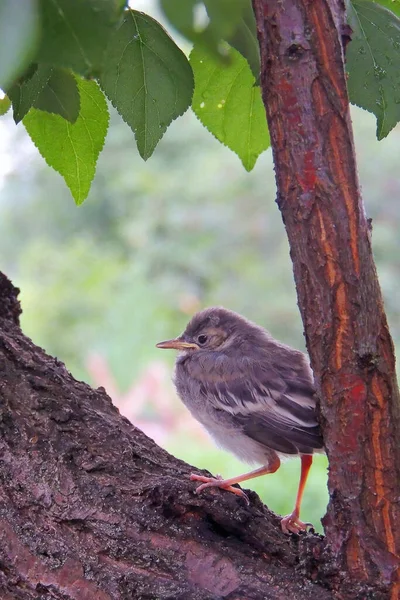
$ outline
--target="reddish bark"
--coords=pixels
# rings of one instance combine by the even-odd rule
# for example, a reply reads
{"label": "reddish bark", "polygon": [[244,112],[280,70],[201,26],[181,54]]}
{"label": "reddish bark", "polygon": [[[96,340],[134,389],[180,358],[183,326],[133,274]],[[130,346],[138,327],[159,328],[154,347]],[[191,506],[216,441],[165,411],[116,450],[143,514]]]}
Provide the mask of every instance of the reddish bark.
{"label": "reddish bark", "polygon": [[[329,482],[330,502],[325,520],[325,527],[329,548],[336,560],[338,571],[350,578],[368,593],[369,586],[380,585],[393,600],[400,597],[400,427],[399,394],[396,381],[393,346],[388,329],[371,250],[370,230],[360,195],[357,177],[343,57],[342,32],[347,41],[348,30],[345,26],[344,1],[338,0],[253,0],[261,51],[261,82],[273,149],[278,191],[278,201],[289,239],[300,308],[304,324],[307,344],[320,395],[323,429],[330,466]],[[337,586],[345,597],[354,597],[338,575]]]}

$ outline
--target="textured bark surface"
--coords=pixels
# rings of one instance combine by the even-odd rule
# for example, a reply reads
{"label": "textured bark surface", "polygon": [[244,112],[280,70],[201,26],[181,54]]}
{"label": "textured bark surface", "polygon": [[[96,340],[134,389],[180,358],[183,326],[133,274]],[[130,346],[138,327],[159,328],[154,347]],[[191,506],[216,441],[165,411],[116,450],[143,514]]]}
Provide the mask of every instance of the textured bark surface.
{"label": "textured bark surface", "polygon": [[307,345],[321,398],[321,410],[325,441],[330,464],[329,489],[331,498],[325,523],[328,545],[336,560],[338,571],[337,585],[344,597],[354,597],[345,580],[359,583],[359,598],[368,597],[370,585],[393,599],[400,598],[400,512],[399,395],[396,381],[393,346],[388,329],[371,251],[370,228],[363,208],[358,185],[343,59],[342,39],[347,40],[343,0],[253,0],[261,51],[261,81],[272,143],[278,190],[278,201],[289,239],[300,308],[305,328]]}
{"label": "textured bark surface", "polygon": [[330,506],[325,520],[327,539],[312,535],[284,537],[277,518],[250,492],[250,507],[234,496],[215,489],[197,497],[188,476],[192,468],[163,451],[118,413],[103,389],[94,390],[72,378],[60,362],[48,356],[23,335],[18,325],[19,307],[16,291],[4,276],[0,278],[0,597],[5,600],[24,599],[96,600],[143,599],[197,600],[222,598],[254,600],[397,599],[400,595],[399,564],[400,536],[399,446],[399,398],[395,379],[393,349],[385,318],[370,248],[370,232],[359,195],[348,109],[340,32],[345,33],[342,0],[254,0],[262,57],[262,84],[274,153],[280,206],[289,237],[300,306],[305,326],[307,342],[320,393],[325,442],[330,461]]}
{"label": "textured bark surface", "polygon": [[4,600],[28,599],[99,600],[142,600],[267,599],[326,600],[333,597],[328,590],[330,569],[322,537],[310,534],[288,538],[281,531],[278,518],[262,504],[255,493],[250,492],[250,507],[234,495],[216,490],[197,496],[194,492],[196,484],[189,481],[190,466],[169,455],[119,414],[102,388],[95,390],[73,378],[59,361],[48,356],[23,335],[18,326],[19,307],[16,291],[4,276],[0,275],[0,597]]}

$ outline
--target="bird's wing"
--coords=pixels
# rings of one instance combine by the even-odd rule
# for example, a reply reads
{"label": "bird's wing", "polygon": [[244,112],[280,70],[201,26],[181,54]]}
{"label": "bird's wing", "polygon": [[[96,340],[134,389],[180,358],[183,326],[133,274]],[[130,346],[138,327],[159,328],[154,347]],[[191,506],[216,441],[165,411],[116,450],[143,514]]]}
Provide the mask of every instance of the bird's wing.
{"label": "bird's wing", "polygon": [[262,444],[279,452],[290,454],[311,453],[316,449],[323,449],[323,443],[316,416],[314,390],[311,372],[306,361],[297,365],[285,365],[263,367],[260,363],[249,365],[242,369],[229,372],[225,369],[213,372],[213,377],[201,382],[201,391],[208,402],[212,402],[215,409],[228,412],[247,435]]}

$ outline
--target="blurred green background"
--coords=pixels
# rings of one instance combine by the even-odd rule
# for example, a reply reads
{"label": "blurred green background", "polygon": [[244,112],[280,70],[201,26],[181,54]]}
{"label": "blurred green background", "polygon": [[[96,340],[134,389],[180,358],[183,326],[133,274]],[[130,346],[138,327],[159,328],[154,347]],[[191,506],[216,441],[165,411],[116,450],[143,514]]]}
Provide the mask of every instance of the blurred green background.
{"label": "blurred green background", "polygon": [[[121,411],[165,448],[194,465],[231,477],[249,468],[216,448],[176,398],[170,379],[174,355],[155,349],[156,342],[179,334],[194,311],[209,305],[223,305],[243,314],[269,329],[276,338],[304,350],[301,320],[299,316],[285,232],[277,209],[271,151],[264,153],[251,174],[246,173],[237,157],[211,137],[190,112],[172,125],[149,162],[140,161],[131,132],[113,111],[110,131],[98,165],[97,173],[88,201],[76,208],[61,178],[45,165],[20,126],[16,128],[9,117],[0,128],[2,146],[0,160],[3,172],[0,195],[0,268],[20,287],[23,311],[22,328],[36,343],[65,362],[72,375],[95,386],[104,385]],[[400,184],[398,158],[400,128],[382,142],[376,142],[374,119],[368,114],[353,108],[353,116],[360,175],[368,216],[373,218],[373,245],[394,342],[400,344]],[[248,483],[274,511],[283,514],[292,511],[299,474],[299,460],[287,461],[277,473]],[[323,516],[327,502],[325,457],[319,456],[312,470],[305,496],[302,517],[321,530],[319,519]]]}

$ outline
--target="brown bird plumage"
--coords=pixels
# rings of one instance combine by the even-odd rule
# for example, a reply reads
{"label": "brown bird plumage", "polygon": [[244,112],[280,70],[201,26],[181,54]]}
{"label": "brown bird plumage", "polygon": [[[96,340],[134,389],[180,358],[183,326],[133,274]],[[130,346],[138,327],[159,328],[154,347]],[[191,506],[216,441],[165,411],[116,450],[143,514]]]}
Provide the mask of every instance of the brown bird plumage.
{"label": "brown bird plumage", "polygon": [[247,498],[243,491],[233,485],[260,475],[274,472],[280,467],[280,457],[300,455],[302,467],[299,487],[294,511],[281,521],[283,532],[297,532],[309,525],[299,520],[301,500],[314,452],[323,452],[323,443],[316,415],[316,403],[312,371],[304,354],[275,340],[267,331],[234,312],[221,308],[208,308],[196,314],[179,338],[156,344],[160,348],[171,348],[179,351],[176,362],[175,383],[178,394],[191,413],[207,430],[219,445],[229,450],[244,461],[264,466],[249,473],[227,480],[191,475],[192,480],[202,481],[196,492],[208,487],[222,487]]}

